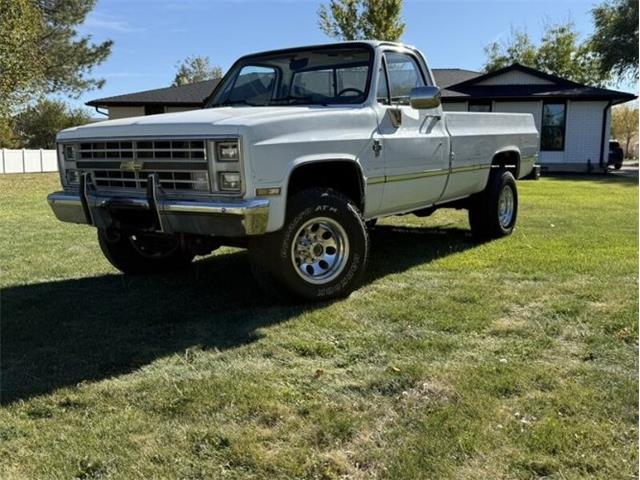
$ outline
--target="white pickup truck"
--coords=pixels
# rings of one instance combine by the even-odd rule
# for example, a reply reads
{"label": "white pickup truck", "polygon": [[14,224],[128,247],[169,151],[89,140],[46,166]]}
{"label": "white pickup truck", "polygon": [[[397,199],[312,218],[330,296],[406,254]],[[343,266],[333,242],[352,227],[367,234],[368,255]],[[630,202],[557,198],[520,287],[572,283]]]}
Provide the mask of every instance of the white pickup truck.
{"label": "white pickup truck", "polygon": [[103,254],[119,270],[131,274],[186,268],[196,255],[206,255],[221,245],[248,246],[254,271],[261,283],[305,299],[328,299],[347,295],[358,285],[366,268],[369,251],[368,227],[379,217],[409,213],[425,216],[440,208],[468,208],[472,234],[483,239],[510,235],[516,223],[518,200],[515,180],[528,175],[538,154],[538,134],[531,114],[466,113],[443,112],[438,88],[422,54],[412,46],[383,42],[348,42],[264,52],[241,57],[230,69],[201,110],[106,121],[61,131],[57,136],[62,191],[50,194],[48,200],[59,220],[96,226]]}

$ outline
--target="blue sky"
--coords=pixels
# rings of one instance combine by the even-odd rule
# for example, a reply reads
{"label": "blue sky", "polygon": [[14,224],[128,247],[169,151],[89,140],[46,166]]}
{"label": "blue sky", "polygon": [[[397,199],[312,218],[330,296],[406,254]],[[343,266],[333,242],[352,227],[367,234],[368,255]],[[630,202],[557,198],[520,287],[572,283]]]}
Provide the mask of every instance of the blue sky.
{"label": "blue sky", "polygon": [[[321,0],[98,0],[97,6],[80,29],[82,34],[90,34],[97,41],[111,38],[114,42],[112,53],[108,60],[94,70],[95,75],[106,79],[106,85],[100,90],[87,92],[72,102],[77,106],[92,99],[166,86],[172,82],[177,62],[191,55],[205,55],[226,70],[238,56],[256,51],[330,41],[317,26],[316,12]],[[585,37],[592,31],[590,10],[596,2],[589,0],[502,0],[494,1],[472,0],[405,0],[403,16],[407,26],[403,40],[420,48],[426,55],[431,66],[437,68],[454,67],[479,70],[485,58],[483,47],[493,41],[508,38],[512,27],[523,28],[537,41],[545,24],[571,19]],[[633,92],[635,85],[622,85],[619,89]]]}

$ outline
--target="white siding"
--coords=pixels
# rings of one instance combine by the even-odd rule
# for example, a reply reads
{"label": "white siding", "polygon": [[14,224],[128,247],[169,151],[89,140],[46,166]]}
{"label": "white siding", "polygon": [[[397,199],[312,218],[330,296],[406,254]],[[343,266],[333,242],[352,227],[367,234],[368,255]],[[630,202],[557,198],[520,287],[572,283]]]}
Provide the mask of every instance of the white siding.
{"label": "white siding", "polygon": [[444,111],[456,111],[460,112],[461,111],[463,112],[468,110],[468,106],[467,102],[448,102],[444,101],[442,105]]}
{"label": "white siding", "polygon": [[546,84],[554,84],[551,81],[516,70],[513,70],[500,75],[478,82],[477,85],[512,85],[516,84],[521,85]]}
{"label": "white siding", "polygon": [[117,119],[131,117],[140,116],[144,116],[144,107],[140,106],[135,106],[131,107],[125,106],[114,106],[109,108],[109,119]]}
{"label": "white siding", "polygon": [[509,102],[495,101],[493,104],[493,112],[512,113],[532,113],[536,127],[540,132],[542,111],[542,101],[520,102]]}
{"label": "white siding", "polygon": [[[603,114],[603,110],[606,105],[605,101],[575,102],[568,101],[565,144],[565,156],[564,161],[568,163],[586,163],[590,161],[591,165],[595,167],[599,165]],[[605,138],[608,139],[608,132],[605,132]]]}

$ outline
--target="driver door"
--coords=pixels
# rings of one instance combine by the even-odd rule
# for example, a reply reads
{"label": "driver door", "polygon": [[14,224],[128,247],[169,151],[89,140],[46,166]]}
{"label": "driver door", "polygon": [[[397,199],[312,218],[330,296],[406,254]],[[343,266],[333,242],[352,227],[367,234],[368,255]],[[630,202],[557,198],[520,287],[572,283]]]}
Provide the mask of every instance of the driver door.
{"label": "driver door", "polygon": [[415,110],[409,104],[409,95],[412,88],[425,85],[427,78],[418,59],[410,52],[389,50],[384,52],[382,67],[379,72],[377,113],[379,126],[376,138],[380,143],[384,157],[385,183],[382,204],[382,213],[399,212],[430,205],[440,199],[446,184],[449,166],[449,139],[441,119],[441,107],[427,110]]}

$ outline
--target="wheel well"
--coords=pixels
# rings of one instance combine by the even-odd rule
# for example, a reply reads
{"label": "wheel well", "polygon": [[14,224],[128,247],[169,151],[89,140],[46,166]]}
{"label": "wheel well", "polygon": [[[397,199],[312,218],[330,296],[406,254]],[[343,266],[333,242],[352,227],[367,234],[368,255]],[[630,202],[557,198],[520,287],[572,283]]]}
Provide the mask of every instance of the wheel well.
{"label": "wheel well", "polygon": [[511,150],[498,153],[494,156],[491,165],[492,167],[501,168],[511,172],[517,180],[519,174],[520,168],[520,156],[518,152]]}
{"label": "wheel well", "polygon": [[332,188],[340,192],[345,195],[355,203],[362,212],[364,209],[364,190],[363,179],[358,166],[355,162],[346,160],[338,160],[334,161],[326,161],[304,164],[294,169],[289,178],[288,193],[291,195],[307,188],[318,187]]}

